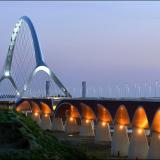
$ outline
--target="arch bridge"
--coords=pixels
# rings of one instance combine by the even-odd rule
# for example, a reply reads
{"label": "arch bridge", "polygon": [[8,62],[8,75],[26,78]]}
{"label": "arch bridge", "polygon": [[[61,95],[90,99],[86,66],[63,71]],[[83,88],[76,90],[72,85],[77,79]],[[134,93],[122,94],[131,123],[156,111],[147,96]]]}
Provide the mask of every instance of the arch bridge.
{"label": "arch bridge", "polygon": [[[68,134],[79,134],[79,136],[94,137],[96,141],[111,141],[111,155],[127,156],[131,159],[146,159],[147,157],[151,159],[156,158],[160,159],[160,154],[159,150],[160,146],[160,100],[152,99],[78,99],[70,98],[61,99],[55,103],[55,99],[40,98],[46,96],[44,89],[38,91],[39,88],[43,86],[41,82],[45,82],[49,80],[54,83],[52,90],[53,91],[55,86],[67,97],[71,97],[71,95],[54,73],[46,64],[42,55],[39,44],[36,32],[32,23],[28,17],[24,16],[16,23],[12,34],[7,56],[0,80],[0,97],[28,97],[26,98],[22,98],[18,101],[16,101],[16,111],[24,113],[26,116],[30,116],[41,128],[45,130],[64,131]],[[38,97],[36,98],[29,98],[31,97]],[[113,130],[111,135],[111,129]]]}

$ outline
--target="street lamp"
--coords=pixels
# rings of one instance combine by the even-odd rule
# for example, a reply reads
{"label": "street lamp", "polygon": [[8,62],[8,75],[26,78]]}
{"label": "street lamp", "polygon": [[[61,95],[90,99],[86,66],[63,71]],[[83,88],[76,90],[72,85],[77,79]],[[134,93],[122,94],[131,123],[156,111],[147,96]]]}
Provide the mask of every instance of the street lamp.
{"label": "street lamp", "polygon": [[157,95],[157,89],[158,81],[156,79],[155,84],[155,98]]}

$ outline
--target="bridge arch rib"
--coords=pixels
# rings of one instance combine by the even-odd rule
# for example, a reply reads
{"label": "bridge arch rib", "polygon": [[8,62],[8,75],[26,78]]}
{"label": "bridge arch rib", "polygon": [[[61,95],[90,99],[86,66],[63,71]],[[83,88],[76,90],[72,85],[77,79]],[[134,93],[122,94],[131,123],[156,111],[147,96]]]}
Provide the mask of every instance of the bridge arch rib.
{"label": "bridge arch rib", "polygon": [[[40,71],[42,71],[48,74],[48,75],[55,83],[60,89],[64,94],[65,96],[70,97],[71,97],[70,93],[67,90],[57,77],[52,71],[45,63],[41,52],[39,44],[37,35],[34,27],[31,21],[27,16],[22,16],[16,24],[14,28],[11,37],[11,41],[8,50],[7,56],[6,58],[2,76],[0,79],[0,84],[4,79],[8,79],[12,84],[16,92],[16,95],[19,96],[23,96],[23,95],[26,90],[28,86],[31,82],[33,77]],[[36,64],[35,68],[32,71],[26,82],[24,83],[23,88],[22,87],[20,91],[15,81],[12,76],[11,72],[13,60],[14,51],[16,44],[17,37],[20,30],[24,23],[26,23],[29,28],[30,33],[31,35],[34,51],[34,53]]]}

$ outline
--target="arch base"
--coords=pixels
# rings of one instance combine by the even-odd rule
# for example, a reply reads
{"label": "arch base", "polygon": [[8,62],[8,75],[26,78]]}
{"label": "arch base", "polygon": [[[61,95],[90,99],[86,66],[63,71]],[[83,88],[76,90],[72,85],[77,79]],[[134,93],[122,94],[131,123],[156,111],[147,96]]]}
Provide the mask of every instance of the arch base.
{"label": "arch base", "polygon": [[127,127],[125,126],[121,126],[123,125],[116,124],[114,127],[114,131],[111,144],[111,154],[114,156],[128,156],[129,140],[127,131]]}
{"label": "arch base", "polygon": [[82,119],[80,129],[80,134],[78,135],[83,136],[95,136],[94,129],[94,124],[93,120],[90,120]]}
{"label": "arch base", "polygon": [[146,138],[145,130],[143,129],[137,128],[133,128],[132,134],[131,136],[131,140],[129,148],[128,157],[130,159],[145,159],[147,158],[148,150],[149,146],[148,145],[147,136]]}
{"label": "arch base", "polygon": [[75,118],[69,119],[71,118],[66,118],[65,127],[65,132],[68,134],[75,133],[79,133],[79,127],[76,122],[76,119]]}
{"label": "arch base", "polygon": [[109,124],[107,122],[104,126],[103,123],[104,122],[98,122],[97,126],[96,124],[95,135],[95,141],[111,141],[112,140],[110,130]]}
{"label": "arch base", "polygon": [[32,116],[31,116],[34,122],[35,121],[40,127],[41,121],[40,114],[34,115],[36,114],[32,113]]}
{"label": "arch base", "polygon": [[46,115],[42,115],[42,119],[40,125],[41,128],[45,130],[51,130],[52,129],[52,125],[51,120],[49,115],[45,116]]}
{"label": "arch base", "polygon": [[160,133],[156,132],[153,131],[151,137],[150,141],[150,145],[148,155],[148,159],[160,159],[160,150],[159,152],[160,144]]}
{"label": "arch base", "polygon": [[64,131],[64,127],[63,123],[62,118],[55,118],[55,116],[52,120],[52,130],[55,131]]}

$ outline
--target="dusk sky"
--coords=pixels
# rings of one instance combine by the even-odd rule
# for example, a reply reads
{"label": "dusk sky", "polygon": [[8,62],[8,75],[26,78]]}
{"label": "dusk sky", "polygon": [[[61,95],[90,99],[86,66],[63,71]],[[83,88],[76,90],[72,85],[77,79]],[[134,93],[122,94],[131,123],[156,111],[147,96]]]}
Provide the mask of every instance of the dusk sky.
{"label": "dusk sky", "polygon": [[96,88],[101,87],[105,90],[107,84],[112,86],[116,84],[121,85],[125,83],[132,85],[135,83],[141,85],[146,82],[151,85],[155,84],[155,80],[159,80],[160,84],[160,2],[150,2],[146,1],[142,2],[135,1],[127,2],[123,1],[107,2],[90,1],[86,2],[82,1],[76,2],[53,2],[55,1],[45,2],[38,1],[32,2],[15,2],[8,1],[4,2],[0,2],[0,17],[1,21],[0,26],[0,57],[1,61],[0,66],[2,68],[7,52],[11,34],[15,24],[20,17],[24,15],[30,17],[35,27],[46,62],[69,90],[76,88],[81,88],[81,81],[87,81],[87,86]]}

